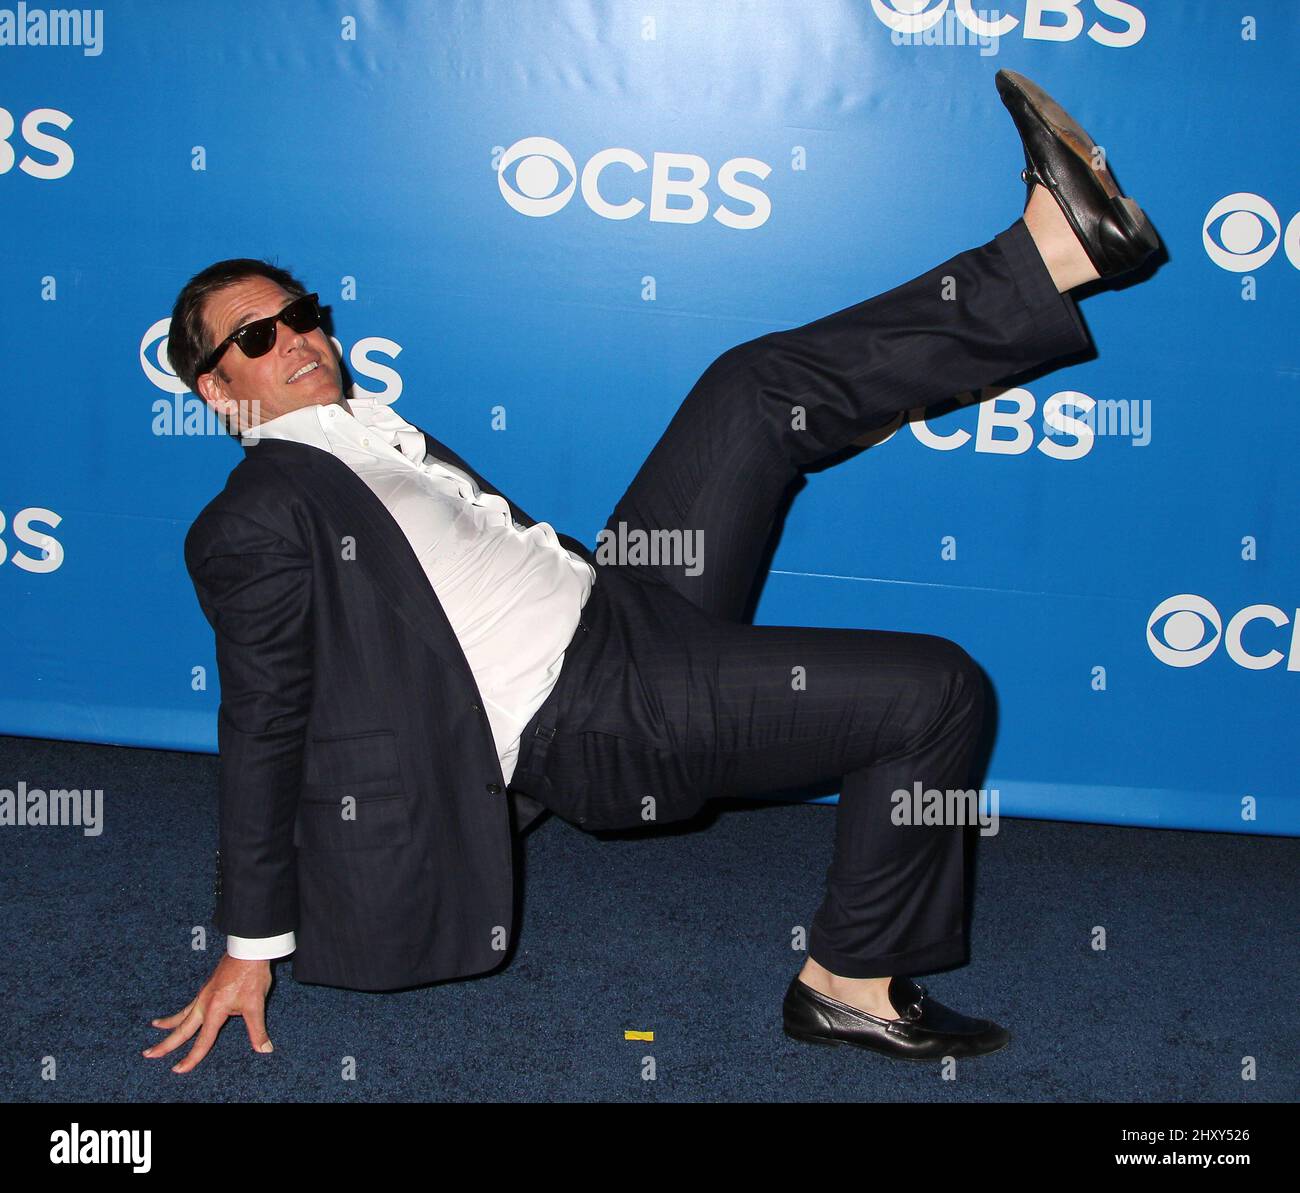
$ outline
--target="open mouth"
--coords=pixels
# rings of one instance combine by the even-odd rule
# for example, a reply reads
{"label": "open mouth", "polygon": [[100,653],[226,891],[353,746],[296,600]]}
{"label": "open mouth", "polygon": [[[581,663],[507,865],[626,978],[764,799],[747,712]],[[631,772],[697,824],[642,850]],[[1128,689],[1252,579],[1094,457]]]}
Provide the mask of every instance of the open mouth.
{"label": "open mouth", "polygon": [[288,379],[287,384],[292,384],[315,370],[319,367],[318,362],[310,362],[299,369]]}

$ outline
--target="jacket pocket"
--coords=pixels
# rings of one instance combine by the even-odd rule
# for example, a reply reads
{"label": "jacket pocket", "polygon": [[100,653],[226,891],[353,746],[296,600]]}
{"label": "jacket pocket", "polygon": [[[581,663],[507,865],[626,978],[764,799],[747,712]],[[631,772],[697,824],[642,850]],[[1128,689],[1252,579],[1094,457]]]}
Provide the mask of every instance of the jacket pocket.
{"label": "jacket pocket", "polygon": [[395,733],[390,730],[373,730],[311,740],[304,762],[304,777],[294,829],[294,845],[305,850],[327,851],[393,847],[407,843],[411,836],[411,799],[403,788]]}
{"label": "jacket pocket", "polygon": [[[397,794],[400,787],[400,766],[395,733],[390,730],[372,730],[310,740],[304,758],[303,783],[306,788],[335,788],[345,786],[358,786],[370,789],[386,783],[390,794]],[[377,789],[374,794],[384,794]]]}

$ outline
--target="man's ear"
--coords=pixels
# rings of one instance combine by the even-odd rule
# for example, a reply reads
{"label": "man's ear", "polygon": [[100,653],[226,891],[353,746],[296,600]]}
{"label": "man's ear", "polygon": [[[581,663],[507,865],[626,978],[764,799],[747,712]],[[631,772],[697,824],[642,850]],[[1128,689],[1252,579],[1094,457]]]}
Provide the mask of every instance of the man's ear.
{"label": "man's ear", "polygon": [[209,372],[200,375],[196,380],[196,390],[209,406],[216,406],[221,394],[221,389],[219,380],[213,372]]}
{"label": "man's ear", "polygon": [[235,402],[227,396],[223,380],[218,372],[214,371],[200,375],[196,380],[196,387],[200,396],[211,409],[229,425],[235,414]]}

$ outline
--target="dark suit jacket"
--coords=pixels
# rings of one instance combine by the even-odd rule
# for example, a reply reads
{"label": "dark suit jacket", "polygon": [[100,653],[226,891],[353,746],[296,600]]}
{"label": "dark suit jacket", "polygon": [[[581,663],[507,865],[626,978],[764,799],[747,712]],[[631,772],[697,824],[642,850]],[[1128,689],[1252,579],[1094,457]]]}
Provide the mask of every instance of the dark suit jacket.
{"label": "dark suit jacket", "polygon": [[[379,498],[345,463],[313,446],[270,438],[244,448],[245,458],[193,523],[185,540],[185,560],[204,613],[214,630],[221,694],[219,713],[219,836],[215,919],[225,934],[261,937],[296,931],[295,979],[364,990],[390,989],[488,971],[501,963],[513,935],[514,877],[511,800],[521,829],[543,809],[525,795],[507,791],[482,698],[451,624],[404,534]],[[486,492],[499,493],[455,453],[425,433],[429,452],[464,469]],[[562,533],[559,541],[596,566],[592,552]],[[535,521],[510,501],[515,520],[531,526]]]}

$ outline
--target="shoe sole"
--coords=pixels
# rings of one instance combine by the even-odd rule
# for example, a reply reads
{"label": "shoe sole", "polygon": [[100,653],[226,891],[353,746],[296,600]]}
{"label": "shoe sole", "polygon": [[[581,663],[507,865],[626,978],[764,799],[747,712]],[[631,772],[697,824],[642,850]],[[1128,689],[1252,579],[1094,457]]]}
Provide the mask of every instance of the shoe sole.
{"label": "shoe sole", "polygon": [[[942,1059],[942,1056],[921,1056],[896,1052],[878,1047],[869,1043],[837,1038],[829,1038],[795,1031],[783,1026],[783,1033],[788,1037],[800,1042],[824,1046],[848,1046],[869,1051],[892,1059],[911,1061],[933,1061]],[[993,1054],[1010,1044],[1010,1035],[1007,1040],[993,1048],[973,1053],[964,1053],[957,1059],[964,1059]]]}

